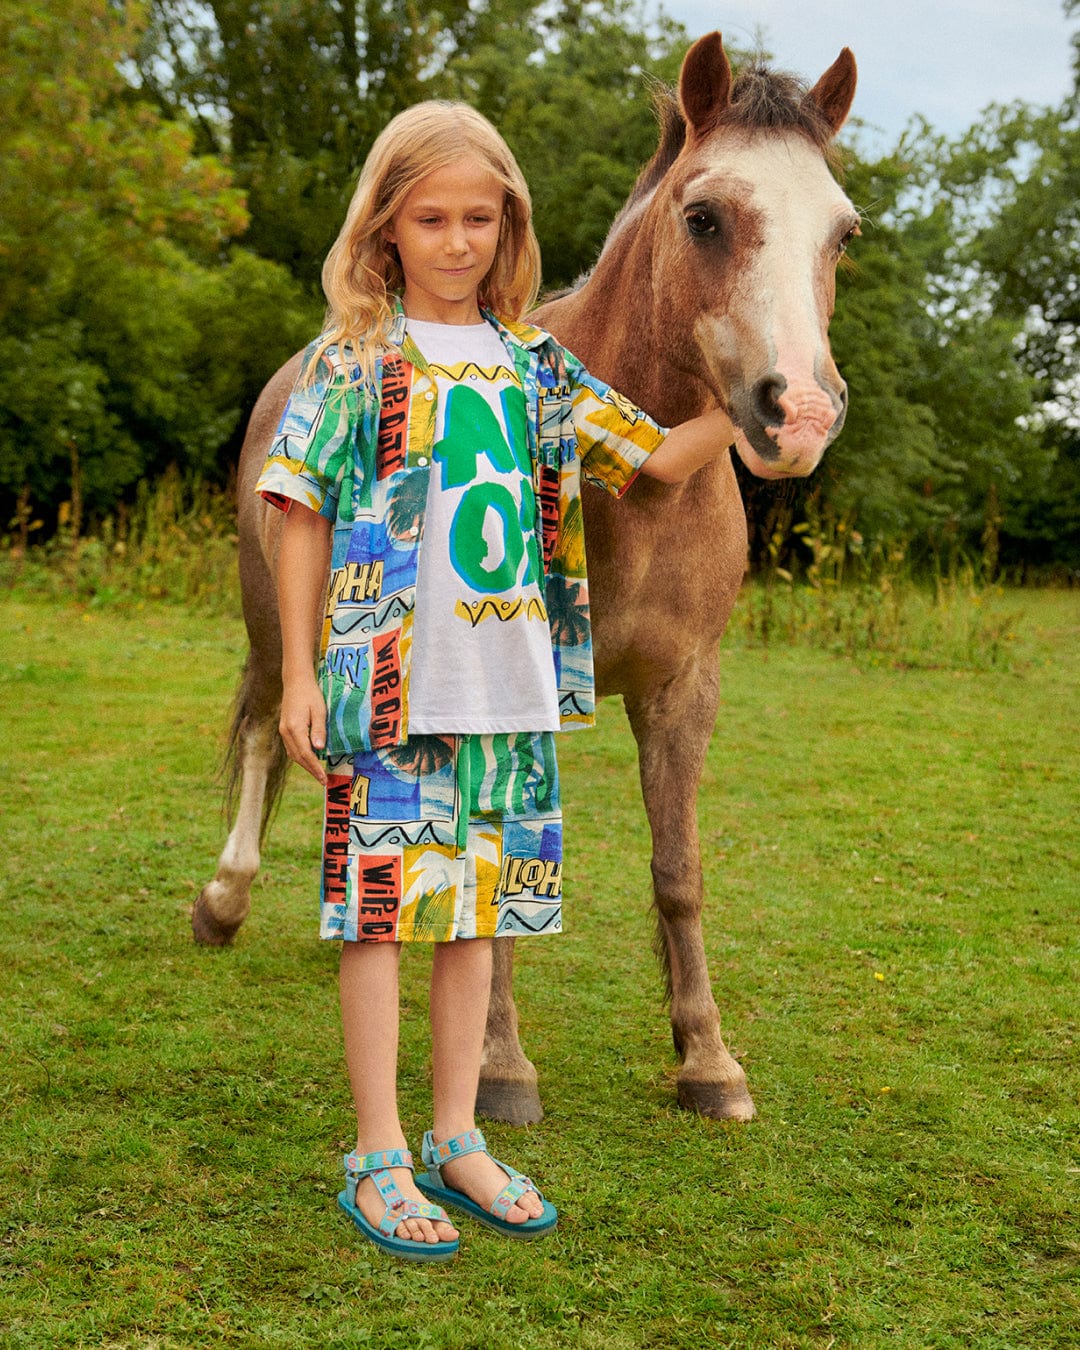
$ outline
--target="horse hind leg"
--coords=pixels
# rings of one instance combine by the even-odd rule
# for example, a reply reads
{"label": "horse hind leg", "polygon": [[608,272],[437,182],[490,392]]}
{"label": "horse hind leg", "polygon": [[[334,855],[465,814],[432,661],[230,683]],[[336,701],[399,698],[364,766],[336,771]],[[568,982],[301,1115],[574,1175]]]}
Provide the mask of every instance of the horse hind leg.
{"label": "horse hind leg", "polygon": [[538,1090],[536,1069],[521,1049],[518,1032],[518,1019],[512,987],[515,938],[496,938],[493,947],[493,975],[476,1109],[484,1117],[516,1125],[534,1124],[543,1119],[543,1112]]}
{"label": "horse hind leg", "polygon": [[703,885],[696,808],[697,789],[718,705],[718,683],[714,663],[703,663],[695,674],[639,700],[626,699],[627,712],[638,744],[641,785],[653,843],[652,873],[657,927],[657,952],[667,975],[673,1040],[681,1062],[676,1080],[679,1105],[712,1118],[746,1121],[756,1114],[743,1069],[727,1050],[721,1035],[719,1014],[710,984],[702,932]]}
{"label": "horse hind leg", "polygon": [[226,761],[230,803],[235,803],[232,827],[218,861],[215,877],[204,886],[193,906],[191,918],[194,940],[201,945],[222,946],[230,943],[250,910],[250,886],[259,868],[261,843],[283,787],[288,761],[278,730],[280,690],[269,708],[262,699],[256,711],[247,711],[255,702],[251,697],[252,674],[250,657],[239,692]]}

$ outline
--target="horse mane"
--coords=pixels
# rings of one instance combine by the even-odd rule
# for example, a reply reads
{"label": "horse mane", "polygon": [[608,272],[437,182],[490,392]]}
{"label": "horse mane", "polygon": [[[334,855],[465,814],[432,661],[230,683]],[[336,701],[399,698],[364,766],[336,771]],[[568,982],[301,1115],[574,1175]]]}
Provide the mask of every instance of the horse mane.
{"label": "horse mane", "polygon": [[653,191],[678,157],[686,141],[686,123],[673,88],[656,80],[652,89],[652,103],[661,128],[658,147],[652,158],[640,173],[626,202],[614,220],[609,233],[613,232],[630,211]]}

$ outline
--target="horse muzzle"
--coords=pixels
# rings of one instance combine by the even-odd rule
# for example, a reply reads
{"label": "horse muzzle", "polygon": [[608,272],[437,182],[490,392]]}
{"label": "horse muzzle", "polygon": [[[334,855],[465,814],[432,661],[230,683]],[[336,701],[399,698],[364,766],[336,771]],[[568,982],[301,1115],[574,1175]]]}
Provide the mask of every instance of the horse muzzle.
{"label": "horse muzzle", "polygon": [[806,476],[816,468],[826,450],[842,429],[847,409],[847,388],[841,380],[836,386],[827,386],[815,380],[790,384],[782,375],[774,371],[750,388],[733,394],[730,400],[730,411],[737,428],[736,448],[746,467],[757,476],[768,479]]}

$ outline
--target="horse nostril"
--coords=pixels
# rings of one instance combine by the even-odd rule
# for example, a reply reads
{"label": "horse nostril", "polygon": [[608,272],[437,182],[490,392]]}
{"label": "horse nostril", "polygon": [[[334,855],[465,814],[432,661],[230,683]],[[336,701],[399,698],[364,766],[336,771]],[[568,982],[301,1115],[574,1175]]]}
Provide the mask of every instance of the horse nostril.
{"label": "horse nostril", "polygon": [[786,417],[779,401],[787,387],[787,381],[782,376],[774,374],[757,382],[752,391],[752,405],[755,416],[763,426],[782,425]]}

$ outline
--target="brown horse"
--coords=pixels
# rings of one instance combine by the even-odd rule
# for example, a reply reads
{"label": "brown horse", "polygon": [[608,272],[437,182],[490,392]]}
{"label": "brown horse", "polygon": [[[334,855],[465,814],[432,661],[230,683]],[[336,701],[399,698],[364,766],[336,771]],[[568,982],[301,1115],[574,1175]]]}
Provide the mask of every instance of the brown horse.
{"label": "brown horse", "polygon": [[[720,404],[738,425],[737,452],[752,472],[769,479],[806,475],[842,426],[847,392],[828,351],[827,329],[835,296],[835,266],[859,220],[828,168],[828,145],[845,120],[855,92],[855,62],[847,48],[811,91],[792,78],[753,67],[734,81],[719,33],[695,42],[683,62],[677,96],[661,96],[662,141],[609,234],[595,271],[576,290],[542,307],[535,317],[597,374],[669,426]],[[652,871],[660,957],[666,971],[674,1042],[681,1061],[677,1089],[680,1104],[716,1118],[749,1119],[754,1111],[743,1071],[724,1046],[706,964],[701,924],[703,889],[696,816],[697,787],[718,704],[718,648],[746,567],[746,520],[732,464],[726,453],[678,487],[641,478],[621,503],[587,492],[586,529],[598,694],[622,694],[638,746],[641,783],[653,844]],[[276,728],[281,690],[274,562],[278,516],[251,491],[299,367],[298,355],[273,377],[254,409],[239,468],[240,565],[250,652],[237,700],[231,744],[234,786],[238,787],[235,821],[214,876],[200,894],[191,917],[196,940],[228,943],[248,912],[262,835],[287,765]],[[478,1109],[518,1124],[541,1118],[535,1071],[519,1046],[511,982],[512,939],[499,940]]]}

